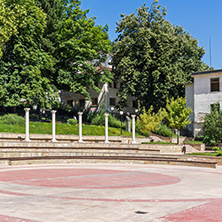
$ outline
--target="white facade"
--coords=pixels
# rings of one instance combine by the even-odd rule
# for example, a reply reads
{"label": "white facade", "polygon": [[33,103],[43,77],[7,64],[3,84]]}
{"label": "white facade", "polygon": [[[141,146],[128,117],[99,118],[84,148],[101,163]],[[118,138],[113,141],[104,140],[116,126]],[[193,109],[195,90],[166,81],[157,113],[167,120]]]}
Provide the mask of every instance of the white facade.
{"label": "white facade", "polygon": [[[120,87],[120,82],[116,82],[114,81],[113,83],[101,85],[97,86],[101,89],[101,93],[94,90],[89,90],[90,98],[91,96],[92,101],[86,100],[85,101],[85,97],[79,94],[73,92],[61,91],[60,92],[61,103],[68,105],[72,107],[76,107],[78,109],[89,109],[93,111],[100,107],[101,103],[105,105],[105,110],[111,112],[111,107],[115,107],[118,103],[119,102],[119,98],[117,97],[117,93]],[[128,96],[126,106],[123,110],[126,114],[127,112],[131,113],[134,113],[137,108],[137,101],[136,97],[134,97]],[[107,55],[107,59],[103,64],[102,62],[101,66],[111,69],[112,67],[110,64],[112,57],[109,55]],[[115,108],[114,111],[115,113]]]}
{"label": "white facade", "polygon": [[209,71],[197,72],[192,74],[193,80],[194,78],[193,84],[187,84],[186,87],[186,97],[187,101],[186,106],[192,108],[193,112],[190,117],[192,121],[192,124],[187,128],[192,132],[193,136],[195,136],[200,133],[201,133],[201,131],[206,114],[210,113],[212,105],[213,105],[218,102],[220,103],[220,107],[222,107],[222,70],[212,70],[214,71]]}
{"label": "white facade", "polygon": [[[105,84],[101,87],[102,91],[101,92],[97,92],[94,90],[89,90],[90,96],[92,100],[91,101],[87,100],[85,100],[85,97],[79,94],[72,92],[61,91],[60,94],[61,102],[64,104],[71,105],[69,106],[79,108],[86,109],[90,109],[93,111],[97,109],[102,103],[105,105],[105,109],[110,112],[111,112],[111,107],[115,107],[118,103],[119,102],[119,98],[117,97],[117,93],[119,89],[120,85],[120,83],[115,83],[115,88],[113,87],[114,83],[110,84]],[[136,97],[134,97],[128,96],[127,101],[127,105],[123,110],[126,114],[126,112],[133,113],[137,108],[137,101]]]}

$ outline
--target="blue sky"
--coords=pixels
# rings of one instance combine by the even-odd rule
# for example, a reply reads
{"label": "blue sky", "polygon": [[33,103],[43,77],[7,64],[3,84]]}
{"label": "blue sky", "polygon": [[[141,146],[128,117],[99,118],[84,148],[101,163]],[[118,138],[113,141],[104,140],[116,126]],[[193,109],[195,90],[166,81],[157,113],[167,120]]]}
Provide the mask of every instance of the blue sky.
{"label": "blue sky", "polygon": [[[166,19],[170,21],[172,24],[181,26],[194,37],[198,39],[199,43],[199,46],[203,46],[206,52],[203,58],[203,62],[210,65],[209,35],[211,38],[211,56],[212,66],[216,69],[222,69],[222,62],[221,64],[222,56],[222,15],[221,11],[222,7],[222,0],[159,0],[159,2],[162,6],[166,6],[167,10],[167,14]],[[117,36],[115,33],[116,25],[116,21],[119,21],[121,13],[128,15],[134,12],[138,8],[142,6],[145,2],[149,7],[153,1],[151,0],[113,0],[109,1],[105,0],[82,0],[81,8],[85,10],[85,9],[89,9],[88,18],[93,16],[97,17],[96,24],[101,25],[109,25],[109,34],[110,40],[114,40]]]}

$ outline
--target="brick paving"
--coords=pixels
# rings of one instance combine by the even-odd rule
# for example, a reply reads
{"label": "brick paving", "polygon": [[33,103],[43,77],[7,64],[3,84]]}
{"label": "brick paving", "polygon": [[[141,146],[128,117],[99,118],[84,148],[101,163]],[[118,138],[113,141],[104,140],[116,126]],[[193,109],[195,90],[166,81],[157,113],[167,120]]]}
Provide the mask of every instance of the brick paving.
{"label": "brick paving", "polygon": [[30,222],[80,221],[93,222],[102,221],[111,222],[116,221],[137,222],[149,222],[162,221],[166,222],[175,221],[199,221],[203,222],[214,221],[222,222],[222,185],[222,167],[220,166],[215,169],[178,166],[147,165],[137,164],[85,164],[64,165],[41,165],[4,167],[0,167],[0,221],[21,222],[19,221]]}

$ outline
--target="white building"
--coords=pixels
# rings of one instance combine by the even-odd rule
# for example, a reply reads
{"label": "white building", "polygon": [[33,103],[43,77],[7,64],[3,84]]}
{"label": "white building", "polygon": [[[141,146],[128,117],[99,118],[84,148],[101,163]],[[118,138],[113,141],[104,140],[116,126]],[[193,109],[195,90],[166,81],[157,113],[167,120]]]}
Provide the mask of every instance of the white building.
{"label": "white building", "polygon": [[[119,98],[117,97],[117,93],[120,87],[121,82],[117,82],[113,81],[113,83],[101,85],[100,83],[98,87],[101,89],[101,93],[91,89],[90,88],[89,93],[92,101],[86,100],[84,96],[73,92],[64,91],[60,91],[60,95],[61,103],[66,104],[72,107],[76,107],[78,109],[89,109],[93,111],[99,108],[101,104],[104,104],[106,110],[111,112],[111,107],[115,107],[118,103],[119,102]],[[126,114],[127,112],[131,113],[134,112],[138,108],[137,101],[136,97],[134,97],[128,96],[127,100],[126,105],[123,110]],[[110,70],[112,68],[110,64],[112,58],[109,54],[107,58],[107,60],[100,66],[106,67]]]}
{"label": "white building", "polygon": [[188,127],[188,128],[192,133],[193,137],[200,133],[204,122],[204,118],[206,114],[210,113],[212,106],[218,102],[219,102],[221,108],[222,104],[222,70],[213,70],[211,71],[205,71],[192,73],[193,80],[194,80],[192,84],[187,84],[186,87],[185,93],[187,102],[186,103],[186,107],[191,107],[193,111],[190,116],[192,122]]}

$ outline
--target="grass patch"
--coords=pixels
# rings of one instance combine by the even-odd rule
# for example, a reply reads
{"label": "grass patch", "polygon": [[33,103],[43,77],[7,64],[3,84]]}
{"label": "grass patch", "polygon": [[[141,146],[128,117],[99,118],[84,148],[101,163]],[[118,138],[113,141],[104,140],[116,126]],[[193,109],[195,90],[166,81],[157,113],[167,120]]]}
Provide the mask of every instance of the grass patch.
{"label": "grass patch", "polygon": [[[30,121],[29,129],[31,134],[52,134],[52,124],[50,123],[36,122],[32,122]],[[56,123],[56,134],[67,135],[78,135],[79,133],[79,128],[78,124],[76,125],[61,123]],[[96,135],[100,136],[104,136],[105,134],[105,126],[87,125],[83,124],[82,129],[83,136],[84,135],[92,135],[96,136]],[[5,124],[0,119],[0,132],[11,133],[25,133],[25,124],[17,124],[13,125]],[[109,126],[108,131],[109,136],[121,136],[121,129],[117,128],[110,127]],[[132,136],[132,133],[122,130],[122,136]],[[140,134],[136,133],[136,136],[141,137],[142,137]]]}
{"label": "grass patch", "polygon": [[203,142],[201,141],[189,141],[185,142],[185,144],[203,144]]}
{"label": "grass patch", "polygon": [[218,153],[216,152],[205,152],[201,153],[203,152],[199,152],[197,153],[188,153],[185,155],[193,155],[206,156],[213,156],[217,157],[218,155]]}

